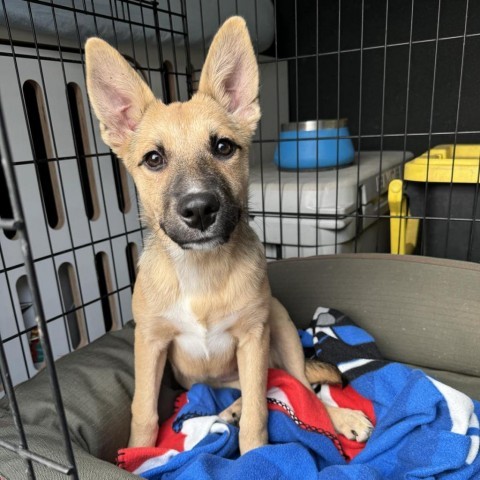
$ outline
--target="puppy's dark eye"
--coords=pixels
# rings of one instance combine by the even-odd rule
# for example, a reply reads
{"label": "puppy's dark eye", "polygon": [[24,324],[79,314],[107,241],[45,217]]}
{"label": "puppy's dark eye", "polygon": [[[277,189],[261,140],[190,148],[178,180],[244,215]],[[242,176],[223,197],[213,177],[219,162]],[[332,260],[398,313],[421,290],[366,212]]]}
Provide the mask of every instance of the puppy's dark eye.
{"label": "puppy's dark eye", "polygon": [[154,171],[158,171],[162,169],[166,166],[166,162],[165,153],[161,150],[152,151],[147,153],[143,158],[143,162],[150,170]]}
{"label": "puppy's dark eye", "polygon": [[221,139],[216,139],[213,145],[213,154],[218,157],[224,159],[230,158],[236,151],[237,147],[232,141],[226,138],[219,138]]}

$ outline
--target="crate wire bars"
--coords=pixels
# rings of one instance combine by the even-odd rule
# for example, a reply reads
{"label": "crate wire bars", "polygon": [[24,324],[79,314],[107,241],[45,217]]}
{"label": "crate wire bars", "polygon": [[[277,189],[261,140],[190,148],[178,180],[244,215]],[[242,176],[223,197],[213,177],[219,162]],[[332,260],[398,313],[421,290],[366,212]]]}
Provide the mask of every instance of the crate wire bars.
{"label": "crate wire bars", "polygon": [[20,439],[20,446],[12,445],[0,439],[0,446],[13,451],[26,460],[28,478],[35,478],[32,464],[32,460],[39,462],[73,478],[78,478],[75,466],[75,462],[58,380],[56,373],[48,329],[46,322],[31,251],[29,238],[19,194],[19,190],[13,168],[13,164],[5,127],[5,119],[0,98],[0,129],[5,152],[1,157],[1,162],[5,173],[13,211],[13,219],[1,220],[0,225],[2,229],[16,230],[18,234],[24,259],[27,276],[33,296],[33,307],[35,311],[35,320],[39,330],[41,346],[46,358],[47,369],[56,409],[65,443],[65,451],[69,466],[63,466],[44,457],[36,454],[28,450],[28,445],[16,399],[3,344],[0,333],[0,373]]}
{"label": "crate wire bars", "polygon": [[[0,234],[5,242],[0,250],[1,294],[8,299],[7,319],[15,328],[0,324],[0,367],[3,390],[7,397],[19,439],[17,445],[0,440],[0,447],[14,452],[25,460],[26,478],[35,478],[35,464],[40,464],[72,478],[78,478],[73,452],[54,363],[54,359],[93,340],[106,331],[119,328],[131,318],[129,299],[135,276],[136,257],[141,246],[144,231],[139,223],[135,190],[118,160],[102,144],[84,93],[83,45],[85,38],[81,22],[90,25],[89,35],[100,34],[99,30],[108,25],[110,42],[128,52],[126,58],[152,86],[160,98],[186,100],[191,94],[188,39],[184,1],[176,2],[173,9],[170,1],[128,0],[103,2],[49,1],[34,0],[14,3],[0,0],[0,23],[4,26],[0,40],[0,75],[3,88],[8,77],[17,88],[18,112],[0,103],[1,205]],[[47,371],[65,448],[65,461],[60,463],[30,451],[14,389],[15,384],[36,374],[44,365]],[[52,279],[51,287],[57,286],[56,313],[45,312],[45,286],[38,282],[39,269],[44,283],[45,262],[49,262],[58,273]],[[26,143],[34,154],[19,153],[18,139],[9,127],[13,125],[12,114],[23,115]],[[80,228],[84,233],[79,240],[76,215],[69,199],[72,195],[71,173],[80,187],[75,199],[87,220]],[[30,168],[36,181],[31,187],[42,194],[32,200],[15,178]],[[30,27],[31,38],[25,39],[13,30],[10,12],[23,14]],[[50,14],[52,32],[47,36],[38,25],[40,12]],[[88,309],[96,306],[105,323],[100,329],[89,321]],[[67,13],[73,25],[73,33],[67,40],[61,35]],[[32,236],[32,217],[46,223],[44,231],[33,228],[33,244],[27,233],[27,223]],[[62,120],[69,128],[63,133],[55,112],[58,102],[62,104]],[[40,210],[25,217],[20,197],[31,211],[37,202]],[[23,366],[19,369],[11,355],[13,343]],[[163,56],[163,45],[170,42],[168,56],[174,61],[167,64]],[[10,259],[9,242],[13,242],[18,249]],[[88,270],[85,275],[85,250],[90,252]],[[61,136],[70,133],[71,143],[66,147]],[[54,239],[59,230],[64,232],[63,244]],[[101,230],[96,232],[90,221],[103,223]],[[94,292],[88,292],[90,283],[99,283]],[[45,249],[39,254],[38,242],[43,240]],[[126,258],[118,259],[118,250],[126,252]],[[56,75],[56,90],[51,88],[54,80],[52,70]],[[186,68],[180,72],[177,58]],[[12,152],[11,141],[15,141],[16,153]],[[181,52],[176,51],[176,43],[181,44]],[[10,100],[3,90],[2,100]],[[34,352],[40,352],[40,358],[34,358]],[[57,98],[63,90],[65,99]],[[19,270],[24,274],[20,276],[13,275]],[[24,312],[29,312],[29,325]],[[94,8],[108,7],[100,12]]]}
{"label": "crate wire bars", "polygon": [[[387,150],[400,150],[402,167],[409,159],[408,150],[417,156],[439,144],[453,144],[452,177],[448,182],[447,207],[444,213],[424,211],[408,215],[409,219],[422,221],[416,252],[425,255],[451,256],[450,248],[454,242],[448,235],[460,227],[468,229],[469,243],[464,252],[450,258],[478,261],[477,245],[479,232],[478,179],[472,182],[467,215],[458,215],[453,206],[458,199],[453,174],[463,161],[456,147],[458,143],[476,143],[480,132],[477,111],[479,82],[474,54],[478,52],[479,12],[476,2],[442,0],[401,2],[365,0],[359,3],[343,0],[319,3],[314,1],[291,1],[277,2],[276,30],[282,33],[276,37],[273,59],[261,58],[260,65],[288,63],[290,122],[298,122],[313,118],[349,118],[352,139],[358,152],[355,164],[358,186],[366,160],[365,151],[379,150],[377,175],[382,182]],[[295,212],[286,212],[278,191],[280,207],[274,210],[256,205],[251,214],[286,217],[290,214],[296,220],[308,217],[300,208],[301,174],[297,174],[296,185],[297,199]],[[357,197],[355,210],[344,215],[358,220],[390,221],[392,215],[378,208],[375,212],[358,211],[361,203]],[[427,237],[436,221],[446,230],[440,252],[433,253],[421,239]],[[288,242],[280,220],[279,230],[280,244],[295,247],[295,254],[301,255],[301,227],[297,220],[296,242]],[[340,202],[338,185],[344,173],[338,168],[332,182],[337,185],[333,210],[337,211]],[[423,205],[428,205],[434,184],[426,175]],[[318,241],[320,215],[315,213],[317,240],[311,254],[323,253]],[[256,140],[262,147],[279,139],[262,137]],[[335,229],[334,253],[341,252],[341,242]],[[478,153],[473,155],[471,168],[478,172]],[[287,176],[278,171],[278,184],[285,184]],[[435,164],[428,153],[426,171]],[[395,177],[405,181],[403,167]],[[327,174],[316,171],[316,182]],[[361,251],[356,238],[353,251]],[[378,233],[374,250],[379,250]]]}
{"label": "crate wire bars", "polygon": [[[164,102],[187,100],[194,93],[213,32],[226,17],[236,13],[246,16],[258,57],[262,82],[260,97],[263,115],[252,145],[251,223],[263,242],[269,259],[311,254],[389,250],[385,242],[390,221],[420,220],[417,254],[429,254],[426,242],[431,222],[440,221],[447,227],[443,248],[446,253],[456,225],[466,224],[469,229],[465,260],[473,260],[480,240],[479,181],[473,182],[469,215],[454,214],[456,186],[453,180],[459,143],[480,143],[480,84],[476,60],[480,47],[480,7],[470,0],[331,0],[323,2],[316,0],[104,0],[0,0],[0,126],[1,132],[0,223],[0,263],[0,302],[6,304],[0,320],[0,366],[2,382],[20,438],[17,446],[0,440],[0,447],[12,450],[25,460],[27,478],[35,478],[36,462],[74,478],[78,477],[53,360],[125,324],[131,318],[130,297],[144,232],[139,222],[135,189],[122,166],[100,140],[97,123],[89,110],[84,85],[83,45],[86,34],[103,36],[126,56]],[[357,153],[353,166],[343,169],[286,172],[272,166],[283,123],[296,124],[314,118],[349,119],[350,135],[329,137],[338,145],[345,137],[353,142]],[[389,180],[396,178],[407,183],[403,166],[410,160],[440,143],[453,144],[453,166],[446,196],[446,214],[433,214],[426,208],[415,214],[402,210],[392,216],[384,204]],[[45,363],[65,443],[65,462],[60,464],[30,451],[15,397],[14,385],[35,375]],[[28,33],[17,36],[11,5],[21,6]],[[422,206],[427,207],[434,184],[429,178],[431,157],[427,154]],[[50,13],[50,33],[41,32],[38,14],[42,8]],[[322,181],[332,186],[328,212],[323,211]],[[344,184],[348,168],[351,176],[349,207],[344,210]],[[300,141],[297,133],[295,154],[299,159]],[[362,233],[369,232],[368,245],[363,244]],[[307,209],[303,199],[310,195]],[[342,237],[348,229],[348,243]]]}

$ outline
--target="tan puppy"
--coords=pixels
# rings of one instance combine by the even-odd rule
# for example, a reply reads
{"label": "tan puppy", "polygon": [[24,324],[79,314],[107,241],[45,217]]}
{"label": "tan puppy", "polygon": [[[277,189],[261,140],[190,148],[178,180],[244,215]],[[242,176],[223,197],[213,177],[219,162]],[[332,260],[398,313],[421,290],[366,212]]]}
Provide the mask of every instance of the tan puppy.
{"label": "tan puppy", "polygon": [[[271,295],[262,245],[248,224],[247,207],[248,191],[248,151],[260,114],[258,99],[258,69],[245,21],[239,17],[232,17],[224,23],[214,39],[203,69],[197,94],[189,102],[166,105],[156,98],[145,83],[116,50],[100,39],[90,38],[86,45],[87,83],[90,101],[99,120],[104,141],[123,160],[137,187],[142,205],[143,219],[150,231],[140,261],[133,299],[133,312],[136,323],[135,340],[135,391],[132,407],[130,446],[150,446],[155,444],[158,428],[157,403],[165,363],[168,357],[178,382],[186,388],[197,382],[218,386],[241,387],[242,399],[222,414],[232,422],[240,417],[240,451],[244,453],[268,442],[267,428],[266,378],[268,365],[284,369],[310,388],[305,372],[305,361],[296,330],[285,309]],[[328,408],[335,429],[351,438],[366,442],[372,426],[362,413],[346,409]],[[306,369],[310,381],[339,382],[341,377],[336,369],[316,363]]]}

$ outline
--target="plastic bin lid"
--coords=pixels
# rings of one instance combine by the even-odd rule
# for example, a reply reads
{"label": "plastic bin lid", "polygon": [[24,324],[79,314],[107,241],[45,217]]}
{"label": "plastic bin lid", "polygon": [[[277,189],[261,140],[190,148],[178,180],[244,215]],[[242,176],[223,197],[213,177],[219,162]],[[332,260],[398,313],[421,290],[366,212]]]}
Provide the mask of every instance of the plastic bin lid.
{"label": "plastic bin lid", "polygon": [[417,182],[423,182],[454,183],[478,183],[480,175],[480,144],[458,144],[456,145],[440,145],[433,148],[416,158],[405,164],[404,175],[405,180]]}
{"label": "plastic bin lid", "polygon": [[274,163],[266,161],[262,164],[253,165],[250,171],[249,211],[254,214],[265,212],[269,215],[280,214],[346,215],[353,212],[362,205],[366,205],[386,192],[390,181],[401,176],[401,171],[404,160],[409,160],[414,157],[410,152],[396,151],[362,151],[356,153],[355,162],[351,165],[344,168],[314,171],[279,171]]}

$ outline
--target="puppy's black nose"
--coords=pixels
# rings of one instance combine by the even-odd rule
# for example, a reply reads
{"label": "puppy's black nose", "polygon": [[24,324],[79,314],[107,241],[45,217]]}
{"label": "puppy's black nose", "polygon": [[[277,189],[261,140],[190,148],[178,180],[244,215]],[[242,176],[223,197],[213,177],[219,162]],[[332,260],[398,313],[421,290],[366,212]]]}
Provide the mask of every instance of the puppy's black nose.
{"label": "puppy's black nose", "polygon": [[178,204],[177,211],[187,226],[194,229],[204,231],[216,221],[217,212],[220,210],[220,203],[217,197],[213,193],[207,192],[202,192],[200,193],[196,193],[188,194],[181,198]]}

